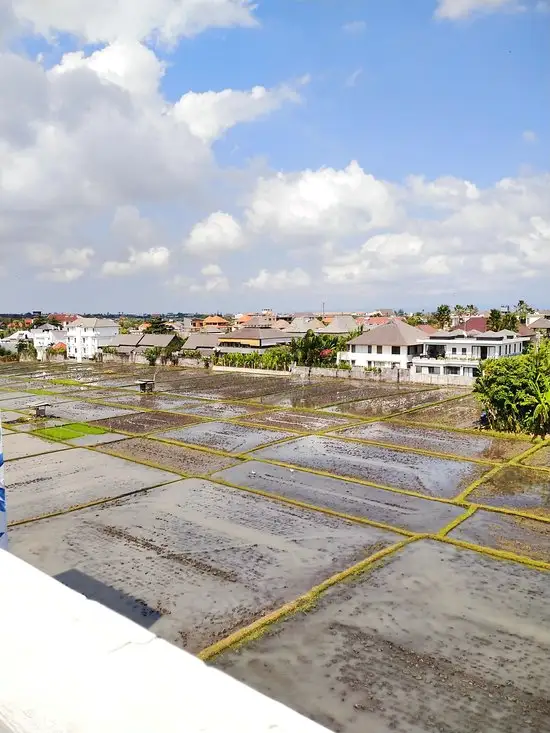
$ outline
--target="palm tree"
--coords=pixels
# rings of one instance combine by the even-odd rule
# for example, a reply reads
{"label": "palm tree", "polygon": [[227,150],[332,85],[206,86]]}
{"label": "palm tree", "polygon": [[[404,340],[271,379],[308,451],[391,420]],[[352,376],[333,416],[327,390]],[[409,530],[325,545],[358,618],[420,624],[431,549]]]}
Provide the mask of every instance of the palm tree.
{"label": "palm tree", "polygon": [[500,310],[494,308],[490,310],[489,316],[487,320],[487,330],[493,331],[497,331],[501,330],[502,324],[502,314]]}
{"label": "palm tree", "polygon": [[465,306],[468,317],[476,316],[479,312],[478,308],[474,304],[470,304]]}
{"label": "palm tree", "polygon": [[451,310],[449,305],[444,304],[438,306],[437,310],[433,314],[433,318],[434,322],[438,325],[441,330],[451,325]]}
{"label": "palm tree", "polygon": [[458,317],[458,321],[459,325],[463,324],[468,313],[467,308],[467,307],[457,304],[454,309],[454,314]]}

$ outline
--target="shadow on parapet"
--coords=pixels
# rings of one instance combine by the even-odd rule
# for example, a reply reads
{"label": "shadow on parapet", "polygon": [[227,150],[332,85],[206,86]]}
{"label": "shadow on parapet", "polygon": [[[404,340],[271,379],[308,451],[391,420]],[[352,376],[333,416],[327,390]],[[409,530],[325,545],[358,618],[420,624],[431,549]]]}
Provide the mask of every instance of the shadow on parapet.
{"label": "shadow on parapet", "polygon": [[143,601],[121,592],[75,569],[71,569],[55,576],[56,580],[91,600],[96,601],[141,626],[148,629],[163,615],[161,610],[153,609]]}

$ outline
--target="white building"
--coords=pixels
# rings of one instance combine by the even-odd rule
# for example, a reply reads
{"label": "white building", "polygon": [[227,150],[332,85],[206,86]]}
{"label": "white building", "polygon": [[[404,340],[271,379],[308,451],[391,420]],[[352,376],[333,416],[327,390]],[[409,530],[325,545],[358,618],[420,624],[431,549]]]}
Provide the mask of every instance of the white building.
{"label": "white building", "polygon": [[119,325],[110,319],[90,318],[80,317],[69,325],[67,331],[67,356],[81,362],[82,359],[91,359],[97,354],[99,347],[111,345],[119,334]]}
{"label": "white building", "polygon": [[4,338],[0,340],[0,346],[10,351],[15,352],[19,343],[26,341],[32,341],[31,332],[26,330],[19,330]]}
{"label": "white building", "polygon": [[413,358],[413,369],[414,375],[426,374],[435,375],[452,375],[472,377],[476,376],[480,361],[489,358],[496,358],[521,354],[525,344],[531,340],[529,336],[521,336],[509,330],[504,330],[497,332],[485,332],[456,330],[450,332],[440,331],[428,336],[423,333],[422,342],[422,353]]}
{"label": "white building", "polygon": [[418,342],[427,335],[422,331],[400,320],[396,319],[387,324],[376,327],[362,334],[348,342],[348,350],[338,354],[338,362],[347,361],[353,366],[388,369],[395,368],[406,369],[411,365],[414,357],[422,353],[422,347]]}
{"label": "white building", "polygon": [[33,329],[29,332],[36,350],[38,359],[42,360],[48,348],[58,343],[63,343],[67,346],[67,331],[63,330],[59,327],[48,324],[43,324],[45,325]]}

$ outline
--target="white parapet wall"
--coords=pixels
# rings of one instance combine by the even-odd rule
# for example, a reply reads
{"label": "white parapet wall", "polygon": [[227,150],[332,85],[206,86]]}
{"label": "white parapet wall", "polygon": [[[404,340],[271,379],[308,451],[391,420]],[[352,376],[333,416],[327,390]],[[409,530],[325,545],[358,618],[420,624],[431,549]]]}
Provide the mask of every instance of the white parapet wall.
{"label": "white parapet wall", "polygon": [[0,549],[1,603],[0,608],[0,732],[25,733],[269,733],[327,733],[325,729],[213,668],[112,611],[88,599],[8,553]]}

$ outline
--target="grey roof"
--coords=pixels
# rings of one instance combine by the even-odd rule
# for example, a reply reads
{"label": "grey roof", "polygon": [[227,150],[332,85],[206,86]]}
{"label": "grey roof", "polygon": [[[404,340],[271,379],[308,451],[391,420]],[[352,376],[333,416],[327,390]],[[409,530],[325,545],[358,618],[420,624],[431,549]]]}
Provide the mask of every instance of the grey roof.
{"label": "grey roof", "polygon": [[542,317],[537,320],[536,321],[529,324],[529,328],[532,329],[550,329],[550,319]]}
{"label": "grey roof", "polygon": [[214,348],[218,346],[219,338],[222,334],[214,333],[192,333],[187,340],[183,348],[188,350],[207,348]]}
{"label": "grey roof", "polygon": [[119,346],[117,347],[126,346],[133,347],[137,346],[142,338],[142,333],[136,334],[120,334],[114,341],[112,345]]}
{"label": "grey roof", "polygon": [[244,325],[245,328],[271,328],[273,325],[273,321],[263,316],[254,316],[248,320]]}
{"label": "grey roof", "polygon": [[127,345],[123,345],[121,346],[117,346],[117,352],[120,354],[130,354],[137,350],[136,347]]}
{"label": "grey roof", "polygon": [[359,345],[399,346],[416,345],[419,340],[426,340],[427,336],[425,332],[410,325],[400,320],[394,320],[387,324],[378,326],[368,332],[364,332],[349,342],[350,344]]}
{"label": "grey roof", "polygon": [[323,323],[316,318],[312,317],[295,317],[286,330],[287,333],[305,333],[310,329],[315,331],[323,327]]}
{"label": "grey roof", "polygon": [[289,326],[290,325],[289,321],[287,321],[283,319],[278,319],[273,325],[274,328],[285,331]]}
{"label": "grey roof", "polygon": [[170,345],[176,336],[176,333],[164,334],[148,334],[143,334],[139,343],[139,347],[159,347],[164,348]]}
{"label": "grey roof", "polygon": [[220,342],[247,340],[252,340],[281,339],[286,342],[290,339],[290,335],[274,328],[245,328],[220,336]]}
{"label": "grey roof", "polygon": [[340,316],[335,316],[329,324],[318,331],[321,334],[346,334],[357,330],[358,325],[355,319],[350,315],[338,315]]}
{"label": "grey roof", "polygon": [[111,319],[92,318],[80,317],[76,319],[76,320],[69,324],[69,328],[77,326],[97,328],[106,327],[118,327],[117,323]]}

